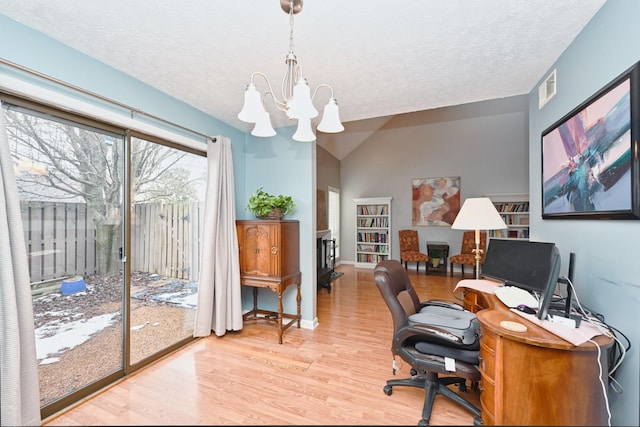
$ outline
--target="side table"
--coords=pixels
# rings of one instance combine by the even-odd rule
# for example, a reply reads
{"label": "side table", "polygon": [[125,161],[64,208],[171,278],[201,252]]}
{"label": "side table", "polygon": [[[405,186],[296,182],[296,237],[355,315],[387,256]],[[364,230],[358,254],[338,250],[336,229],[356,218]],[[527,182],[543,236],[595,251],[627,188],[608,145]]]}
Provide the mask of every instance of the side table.
{"label": "side table", "polygon": [[447,275],[447,262],[449,254],[449,246],[447,242],[435,241],[427,241],[427,253],[430,259],[427,266],[427,274],[432,273]]}

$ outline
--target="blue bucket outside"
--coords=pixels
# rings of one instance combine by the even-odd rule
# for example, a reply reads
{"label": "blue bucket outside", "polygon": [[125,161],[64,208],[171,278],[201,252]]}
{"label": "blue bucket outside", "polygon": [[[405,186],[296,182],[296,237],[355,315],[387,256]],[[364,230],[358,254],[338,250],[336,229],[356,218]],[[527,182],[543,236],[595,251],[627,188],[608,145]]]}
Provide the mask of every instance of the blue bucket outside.
{"label": "blue bucket outside", "polygon": [[82,276],[78,276],[72,278],[66,279],[62,281],[61,289],[60,291],[62,295],[70,295],[79,292],[86,291],[86,284]]}

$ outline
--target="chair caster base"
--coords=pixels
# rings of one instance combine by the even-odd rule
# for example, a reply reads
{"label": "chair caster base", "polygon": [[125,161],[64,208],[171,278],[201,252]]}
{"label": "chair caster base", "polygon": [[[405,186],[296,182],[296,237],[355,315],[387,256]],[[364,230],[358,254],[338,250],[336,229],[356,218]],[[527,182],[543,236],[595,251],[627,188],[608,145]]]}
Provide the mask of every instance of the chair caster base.
{"label": "chair caster base", "polygon": [[384,386],[383,390],[386,395],[389,396],[392,394],[392,386],[387,385],[385,386]]}

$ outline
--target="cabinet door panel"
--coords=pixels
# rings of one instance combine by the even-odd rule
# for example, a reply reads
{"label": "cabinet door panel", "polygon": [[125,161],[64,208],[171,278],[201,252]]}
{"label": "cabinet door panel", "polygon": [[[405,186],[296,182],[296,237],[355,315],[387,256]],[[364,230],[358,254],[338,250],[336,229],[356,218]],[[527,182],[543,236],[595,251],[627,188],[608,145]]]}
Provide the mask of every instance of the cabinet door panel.
{"label": "cabinet door panel", "polygon": [[271,236],[273,231],[270,226],[258,226],[245,227],[244,234],[244,245],[245,249],[242,252],[243,260],[243,273],[251,275],[267,276],[271,275],[270,261],[271,257]]}

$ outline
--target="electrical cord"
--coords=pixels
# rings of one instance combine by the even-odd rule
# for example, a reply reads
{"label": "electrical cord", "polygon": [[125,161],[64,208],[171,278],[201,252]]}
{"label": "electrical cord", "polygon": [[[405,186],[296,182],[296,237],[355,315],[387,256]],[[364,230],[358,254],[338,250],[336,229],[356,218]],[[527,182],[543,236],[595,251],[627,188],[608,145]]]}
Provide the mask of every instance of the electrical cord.
{"label": "electrical cord", "polygon": [[[610,387],[616,392],[618,391],[615,387],[619,387],[619,392],[622,393],[623,389],[619,382],[614,378],[614,374],[624,359],[626,352],[625,348],[612,330],[618,330],[607,325],[604,321],[604,316],[597,316],[587,312],[580,302],[575,288],[570,278],[564,277],[567,283],[571,288],[573,297],[579,309],[579,312],[583,318],[595,327],[604,335],[613,339],[616,345],[614,348],[619,348],[621,352],[613,368],[609,370],[608,375]],[[603,372],[602,365],[600,361],[601,355],[601,348],[593,339],[582,336],[588,341],[594,344],[597,350],[597,363],[599,370],[598,376],[601,387],[607,413],[607,425],[611,427],[611,412],[608,397],[607,388],[603,380]],[[612,355],[609,353],[609,362],[611,362]],[[625,337],[628,343],[630,349],[630,341]],[[611,385],[613,382],[616,386]],[[615,353],[613,356],[615,358]]]}
{"label": "electrical cord", "polygon": [[[631,347],[631,342],[621,331],[605,323],[603,315],[593,313],[589,310],[586,310],[580,303],[576,290],[571,280],[564,277],[571,288],[580,313],[584,319],[594,326],[604,335],[614,340],[615,345],[612,352],[609,355],[609,365],[612,366],[609,370],[608,375],[611,389],[618,394],[621,394],[624,390],[620,383],[615,379],[615,375],[625,358],[626,354]],[[626,346],[620,341],[615,332],[618,332],[625,340],[627,344]],[[598,363],[600,367],[600,350],[598,345]],[[608,394],[604,393],[606,400]],[[607,400],[607,411],[609,409]]]}
{"label": "electrical cord", "polygon": [[598,375],[600,382],[603,395],[605,401],[605,405],[607,413],[607,426],[611,427],[611,415],[608,397],[606,390],[606,386],[602,380],[603,369],[600,360],[601,354],[601,350],[599,345],[594,341],[590,338],[583,336],[588,341],[594,344],[597,350],[597,363],[599,370],[599,375]]}

